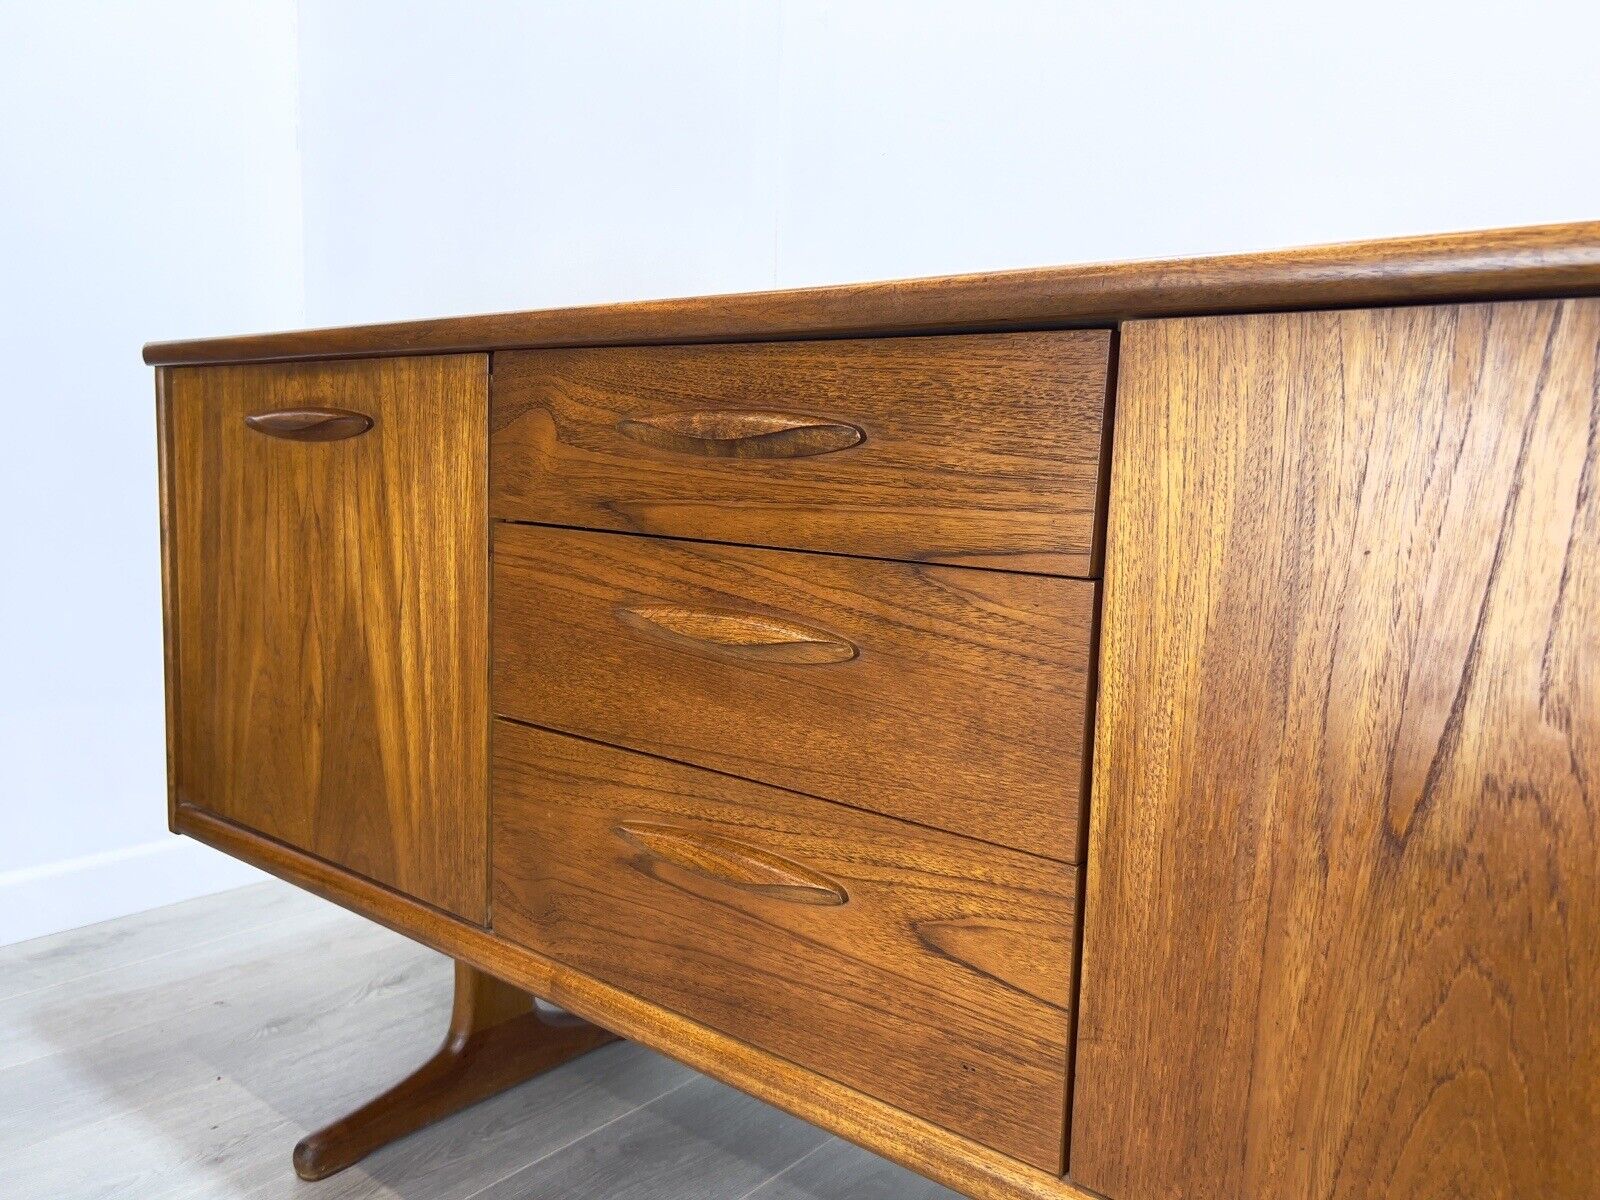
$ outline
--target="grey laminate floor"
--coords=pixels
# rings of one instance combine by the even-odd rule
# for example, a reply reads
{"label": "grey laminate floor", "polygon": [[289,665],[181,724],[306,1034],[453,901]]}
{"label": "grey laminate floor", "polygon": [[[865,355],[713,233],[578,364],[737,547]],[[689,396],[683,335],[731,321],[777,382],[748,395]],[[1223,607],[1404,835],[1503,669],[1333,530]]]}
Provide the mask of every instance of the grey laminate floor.
{"label": "grey laminate floor", "polygon": [[0,949],[0,1197],[10,1200],[274,1198],[436,1200],[565,1200],[954,1200],[951,1193],[635,1045],[611,1045],[379,1152],[351,1171],[314,1185],[296,1180],[288,1158],[295,1140],[388,1085],[432,1051],[443,1031],[452,987],[448,960],[287,885],[268,883]]}

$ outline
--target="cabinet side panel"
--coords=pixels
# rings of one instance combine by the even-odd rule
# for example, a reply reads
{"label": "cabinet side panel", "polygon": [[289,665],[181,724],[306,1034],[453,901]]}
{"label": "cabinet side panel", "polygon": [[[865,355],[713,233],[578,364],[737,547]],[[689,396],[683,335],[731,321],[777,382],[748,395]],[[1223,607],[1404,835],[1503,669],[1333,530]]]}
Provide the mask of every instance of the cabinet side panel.
{"label": "cabinet side panel", "polygon": [[[164,379],[168,440],[169,635],[174,638],[176,803],[203,808],[468,919],[487,919],[487,360],[479,355],[354,362],[173,369]],[[250,428],[246,416],[305,408],[350,411],[371,419],[370,429],[333,440],[307,440]]]}
{"label": "cabinet side panel", "polygon": [[155,371],[155,405],[158,469],[159,536],[160,540],[163,637],[163,680],[164,690],[168,828],[177,833],[177,789],[178,683],[176,665],[176,613],[177,591],[175,578],[172,437],[169,385],[172,368],[158,367]]}
{"label": "cabinet side panel", "polygon": [[1461,1197],[1592,1197],[1600,1147],[1600,524],[1597,379],[1600,300],[1251,316],[1135,323],[1124,331],[1109,524],[1094,794],[1092,798],[1071,1176],[1116,1200]]}

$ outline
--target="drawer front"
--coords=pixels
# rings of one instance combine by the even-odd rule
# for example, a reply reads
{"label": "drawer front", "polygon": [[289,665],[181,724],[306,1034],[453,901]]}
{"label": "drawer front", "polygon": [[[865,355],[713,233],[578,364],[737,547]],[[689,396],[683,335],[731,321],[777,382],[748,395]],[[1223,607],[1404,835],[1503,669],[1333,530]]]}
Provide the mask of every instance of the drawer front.
{"label": "drawer front", "polygon": [[706,771],[498,721],[494,733],[494,926],[498,933],[581,971],[1046,1170],[1061,1171],[1074,927],[1074,868]]}
{"label": "drawer front", "polygon": [[1080,576],[1098,573],[1097,517],[1110,334],[1104,330],[711,346],[545,350],[497,354],[493,376],[492,512],[500,518],[738,543]]}
{"label": "drawer front", "polygon": [[493,704],[498,714],[736,774],[1066,861],[1077,861],[1087,680],[1096,584],[1083,581],[500,524],[494,532]]}
{"label": "drawer front", "polygon": [[173,793],[178,803],[204,809],[472,921],[487,919],[488,557],[485,532],[488,361],[480,355],[345,362],[180,368],[163,375],[163,427],[170,444],[164,470],[167,526]]}

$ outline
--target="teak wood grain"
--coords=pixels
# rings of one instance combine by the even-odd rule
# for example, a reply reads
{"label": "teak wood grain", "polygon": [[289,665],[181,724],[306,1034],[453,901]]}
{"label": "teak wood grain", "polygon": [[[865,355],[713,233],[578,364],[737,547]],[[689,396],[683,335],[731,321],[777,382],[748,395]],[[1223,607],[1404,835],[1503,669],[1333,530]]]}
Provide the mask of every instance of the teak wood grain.
{"label": "teak wood grain", "polygon": [[498,354],[494,361],[491,511],[499,518],[756,545],[1083,576],[1099,571],[1096,539],[1110,335],[1103,330],[962,337],[677,347],[551,350]]}
{"label": "teak wood grain", "polygon": [[694,763],[1062,860],[1078,860],[1083,743],[1096,584],[1082,581],[502,524],[493,533],[493,707],[501,715]]}
{"label": "teak wood grain", "polygon": [[751,783],[549,732],[497,721],[494,736],[495,931],[542,954],[1048,1171],[1058,1172],[1062,1157],[1076,869]]}
{"label": "teak wood grain", "polygon": [[[481,355],[347,363],[177,369],[166,373],[168,614],[173,645],[173,773],[176,802],[205,808],[472,920],[485,920],[487,892],[487,603],[486,460],[487,362]],[[245,420],[264,411],[344,409],[371,419],[371,428],[340,440],[303,442],[266,435]]]}
{"label": "teak wood grain", "polygon": [[1022,1162],[866,1094],[550,959],[542,954],[202,810],[187,806],[178,811],[176,829],[444,953],[510,982],[579,1015],[939,1181],[976,1200],[1103,1200],[1066,1179]]}
{"label": "teak wood grain", "polygon": [[1580,1200],[1600,1183],[1600,300],[1142,322],[1124,332],[1111,506],[1072,1160],[1073,1178],[1118,1200],[1473,1197],[1477,1200]]}
{"label": "teak wood grain", "polygon": [[295,1146],[292,1160],[297,1175],[308,1181],[322,1180],[357,1163],[376,1150],[614,1040],[616,1036],[583,1021],[546,1019],[533,996],[465,963],[456,962],[453,1010],[444,1040],[437,1052],[402,1080],[339,1120],[306,1136]]}
{"label": "teak wood grain", "polygon": [[[1600,302],[1550,299],[1600,293],[1600,222],[1174,262],[1120,264],[150,346],[152,363],[377,356],[367,364],[158,371],[172,826],[984,1200],[1227,1200],[1590,1197],[1600,1156],[1600,822],[1596,810],[1600,553]],[[939,345],[1033,338],[1145,316],[1430,303],[1479,297],[1496,305],[1149,322],[1127,326],[1109,543],[1106,646],[1091,837],[1066,863],[981,842],[1018,789],[990,788],[962,836],[855,808],[665,760],[758,759],[754,720],[719,741],[700,732],[712,673],[806,680],[819,721],[832,704],[817,681],[860,678],[879,652],[845,610],[906,631],[904,671],[921,669],[911,634],[942,614],[985,654],[1017,654],[1018,592],[1000,624],[924,603],[915,589],[823,585],[829,564],[999,589],[1034,584],[1093,590],[1101,555],[1077,516],[1049,522],[1062,427],[1015,440],[981,470],[943,444],[860,489],[779,487],[781,512],[717,481],[823,479],[885,447],[878,415],[798,402],[790,380],[827,399],[855,394],[819,365],[860,345],[905,358],[854,377],[917,438],[960,431],[1003,381],[981,367],[934,371]],[[553,941],[487,928],[487,405],[543,473],[580,468],[579,509],[522,519],[616,531],[564,533],[574,557],[536,572],[621,586],[620,570],[588,571],[593,546],[634,543],[702,556],[722,573],[633,569],[628,584],[674,577],[702,591],[663,597],[636,587],[606,610],[618,633],[671,663],[667,729],[616,664],[606,688],[659,758],[507,723],[500,757],[513,765],[505,913]],[[518,358],[643,364],[567,386],[592,411],[667,379],[638,411],[604,411],[606,443],[528,440],[529,412],[486,402],[488,359],[467,357],[476,383],[432,381],[430,361],[383,356],[496,349],[502,384]],[[576,622],[531,613],[553,655],[601,609],[587,583],[564,594]],[[873,735],[897,766],[904,746],[973,732],[909,716]],[[656,485],[683,469],[700,483],[608,509],[638,461]],[[1077,870],[1087,879],[1084,971],[1073,968]],[[950,755],[946,771],[973,795],[990,762]],[[431,431],[393,448],[396,425],[447,411]],[[809,367],[760,375],[742,365],[785,355]],[[973,740],[1047,734],[1023,719]],[[568,505],[524,479],[518,503]],[[1059,1177],[1065,1108],[1071,1112],[1070,1178]],[[710,545],[720,540],[834,552],[822,555]],[[923,918],[972,901],[977,921]],[[1069,1047],[1079,973],[1083,1011],[1078,1050]],[[858,596],[823,613],[796,600]]]}
{"label": "teak wood grain", "polygon": [[149,344],[143,353],[150,364],[429,353],[526,347],[744,341],[917,333],[952,333],[1101,324],[1152,316],[1450,301],[1476,297],[1547,296],[1600,291],[1600,221],[1392,239],[1200,258],[1106,263],[806,289],[402,322],[393,324]]}

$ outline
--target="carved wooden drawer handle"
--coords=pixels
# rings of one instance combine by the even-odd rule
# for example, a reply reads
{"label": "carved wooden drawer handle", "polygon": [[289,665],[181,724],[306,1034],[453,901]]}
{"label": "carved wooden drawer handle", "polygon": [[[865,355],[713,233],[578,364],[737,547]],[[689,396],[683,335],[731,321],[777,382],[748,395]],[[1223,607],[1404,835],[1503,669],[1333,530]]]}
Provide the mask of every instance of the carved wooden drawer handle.
{"label": "carved wooden drawer handle", "polygon": [[617,607],[617,616],[627,625],[650,636],[699,649],[710,649],[740,658],[769,663],[813,665],[848,662],[856,657],[859,649],[850,641],[822,629],[758,614],[730,610],[698,609],[666,604],[643,604]]}
{"label": "carved wooden drawer handle", "polygon": [[352,438],[368,431],[374,424],[373,418],[360,412],[331,408],[300,408],[279,410],[247,415],[243,420],[252,430],[277,438],[308,442],[324,442]]}
{"label": "carved wooden drawer handle", "polygon": [[622,420],[616,428],[625,436],[656,449],[707,457],[755,459],[785,459],[807,457],[840,451],[861,444],[866,433],[855,425],[777,411],[757,410],[729,411],[703,410],[679,412]]}
{"label": "carved wooden drawer handle", "polygon": [[814,906],[839,906],[848,903],[848,893],[840,884],[796,862],[744,842],[722,835],[651,822],[626,822],[615,827],[616,835],[644,852],[643,867],[648,870],[650,863],[665,863],[738,889],[779,900]]}

